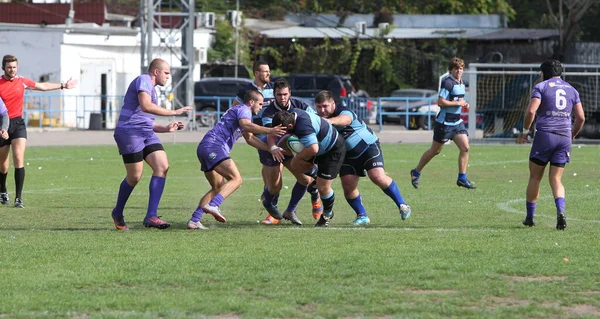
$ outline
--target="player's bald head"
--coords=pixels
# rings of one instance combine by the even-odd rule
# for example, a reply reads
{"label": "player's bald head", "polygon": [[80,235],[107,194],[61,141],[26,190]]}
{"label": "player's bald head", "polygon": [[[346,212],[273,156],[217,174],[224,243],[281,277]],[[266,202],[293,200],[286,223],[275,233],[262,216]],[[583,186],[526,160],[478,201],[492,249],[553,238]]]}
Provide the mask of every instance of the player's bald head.
{"label": "player's bald head", "polygon": [[160,70],[164,69],[168,67],[168,63],[164,60],[159,58],[156,58],[152,60],[148,68],[148,73],[150,73],[155,70],[157,69]]}

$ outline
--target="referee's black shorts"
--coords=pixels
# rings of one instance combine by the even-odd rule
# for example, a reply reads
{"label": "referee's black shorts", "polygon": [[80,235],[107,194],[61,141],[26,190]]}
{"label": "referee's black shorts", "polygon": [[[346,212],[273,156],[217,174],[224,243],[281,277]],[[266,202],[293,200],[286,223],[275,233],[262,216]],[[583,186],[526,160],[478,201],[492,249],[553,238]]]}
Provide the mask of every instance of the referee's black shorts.
{"label": "referee's black shorts", "polygon": [[7,146],[5,145],[10,145],[12,140],[18,138],[27,138],[27,132],[25,122],[22,117],[11,118],[9,122],[10,122],[8,132],[9,138],[6,140],[0,138],[0,147]]}

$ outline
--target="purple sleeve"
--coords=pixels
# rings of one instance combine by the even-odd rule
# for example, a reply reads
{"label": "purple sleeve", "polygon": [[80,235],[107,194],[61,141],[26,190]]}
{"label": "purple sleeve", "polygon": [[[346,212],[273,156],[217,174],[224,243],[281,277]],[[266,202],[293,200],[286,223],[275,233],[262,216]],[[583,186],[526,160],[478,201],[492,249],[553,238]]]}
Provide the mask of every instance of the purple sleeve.
{"label": "purple sleeve", "polygon": [[148,93],[151,97],[154,95],[152,94],[154,89],[148,81],[145,81],[142,77],[138,77],[136,80],[136,89],[138,93],[141,91]]}
{"label": "purple sleeve", "polygon": [[532,92],[531,97],[532,98],[536,98],[541,100],[542,99],[542,95],[541,90],[543,83],[538,83],[540,84],[535,85]]}
{"label": "purple sleeve", "polygon": [[573,106],[574,105],[578,103],[581,103],[580,97],[578,91],[574,89],[573,88],[574,94]]}
{"label": "purple sleeve", "polygon": [[242,106],[238,108],[237,113],[238,120],[245,119],[252,120],[252,114],[250,110],[246,105],[242,105]]}

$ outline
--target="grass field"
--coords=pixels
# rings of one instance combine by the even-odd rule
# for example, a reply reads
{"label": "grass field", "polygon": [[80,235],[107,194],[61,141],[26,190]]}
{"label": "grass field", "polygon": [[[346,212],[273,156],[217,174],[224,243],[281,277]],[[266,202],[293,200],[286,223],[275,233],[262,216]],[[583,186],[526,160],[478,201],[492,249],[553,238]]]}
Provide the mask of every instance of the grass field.
{"label": "grass field", "polygon": [[[195,155],[196,144],[166,144],[171,166],[159,214],[173,225],[168,230],[145,229],[142,224],[148,197],[149,167],[124,211],[131,231],[115,231],[110,214],[124,170],[114,146],[82,147],[30,147],[26,155],[25,210],[0,206],[0,318],[356,318],[559,318],[600,317],[600,252],[599,235],[600,171],[598,146],[575,146],[563,180],[567,191],[568,229],[556,232],[554,204],[546,177],[543,181],[534,229],[523,227],[525,189],[528,177],[528,146],[472,145],[469,178],[479,186],[475,191],[456,187],[457,149],[450,144],[424,170],[419,191],[410,187],[409,172],[429,145],[383,145],[387,172],[395,179],[414,214],[403,223],[393,202],[366,179],[359,185],[372,225],[359,228],[349,226],[355,215],[343,198],[339,182],[333,183],[337,196],[334,219],[328,229],[314,229],[308,197],[301,201],[299,215],[305,224],[299,227],[288,224],[267,227],[257,222],[267,215],[258,201],[262,188],[256,152],[246,145],[237,145],[232,155],[245,177],[244,185],[221,206],[228,223],[220,224],[207,215],[202,220],[211,230],[193,232],[184,228],[201,195],[208,190]],[[280,207],[286,205],[293,183],[286,174]],[[12,167],[8,181],[10,196],[15,199]]]}

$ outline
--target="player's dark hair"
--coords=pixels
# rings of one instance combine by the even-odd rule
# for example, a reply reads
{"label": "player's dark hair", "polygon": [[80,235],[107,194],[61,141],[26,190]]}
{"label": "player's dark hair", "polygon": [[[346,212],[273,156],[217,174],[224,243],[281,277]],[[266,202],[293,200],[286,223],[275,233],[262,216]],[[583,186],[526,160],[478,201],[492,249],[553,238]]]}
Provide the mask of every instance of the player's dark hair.
{"label": "player's dark hair", "polygon": [[253,66],[253,72],[261,71],[260,70],[260,66],[263,65],[267,65],[268,67],[268,63],[262,60],[259,60],[255,62]]}
{"label": "player's dark hair", "polygon": [[557,76],[561,76],[563,71],[563,67],[561,62],[557,60],[551,59],[545,61],[541,64],[540,68],[543,74],[543,80],[545,81],[553,77]]}
{"label": "player's dark hair", "polygon": [[282,111],[278,111],[274,116],[272,122],[272,126],[276,126],[281,125],[285,127],[289,126],[290,124],[294,124],[295,118],[295,116],[293,112]]}
{"label": "player's dark hair", "polygon": [[245,93],[244,98],[244,104],[248,104],[251,100],[257,101],[259,98],[259,97],[263,97],[262,93],[257,90],[249,90]]}
{"label": "player's dark hair", "polygon": [[322,103],[330,100],[334,100],[333,95],[331,91],[330,91],[325,90],[321,91],[316,94],[314,99],[315,103]]}
{"label": "player's dark hair", "polygon": [[290,88],[291,90],[289,82],[284,78],[278,78],[274,83],[274,90],[280,89]]}
{"label": "player's dark hair", "polygon": [[15,56],[11,55],[5,55],[2,60],[2,69],[4,70],[6,64],[12,62],[18,62],[18,60]]}
{"label": "player's dark hair", "polygon": [[464,68],[465,65],[464,60],[460,59],[461,58],[454,57],[449,61],[448,68],[449,71],[453,70],[453,69],[461,67]]}

